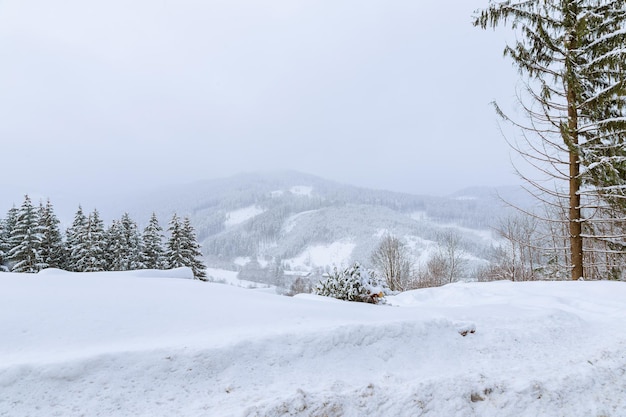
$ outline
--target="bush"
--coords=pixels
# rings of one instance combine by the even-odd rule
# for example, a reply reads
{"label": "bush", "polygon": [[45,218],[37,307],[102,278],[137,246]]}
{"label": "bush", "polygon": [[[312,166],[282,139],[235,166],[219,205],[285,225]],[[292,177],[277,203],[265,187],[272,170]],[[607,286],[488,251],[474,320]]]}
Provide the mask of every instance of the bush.
{"label": "bush", "polygon": [[341,300],[374,303],[379,303],[389,291],[383,280],[378,279],[373,272],[362,270],[358,262],[351,267],[347,268],[340,273],[335,266],[333,272],[325,279],[319,282],[314,289],[314,293],[318,295],[333,297]]}

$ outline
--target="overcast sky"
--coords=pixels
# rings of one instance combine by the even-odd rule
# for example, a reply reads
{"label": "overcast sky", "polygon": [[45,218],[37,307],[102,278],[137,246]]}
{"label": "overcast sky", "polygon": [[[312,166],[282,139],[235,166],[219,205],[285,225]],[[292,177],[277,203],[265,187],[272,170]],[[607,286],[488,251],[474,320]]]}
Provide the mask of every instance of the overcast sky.
{"label": "overcast sky", "polygon": [[510,165],[509,150],[499,131],[490,100],[512,101],[518,75],[502,54],[506,31],[482,31],[471,26],[472,11],[487,6],[486,0],[208,0],[0,0],[0,106],[1,180],[5,189],[45,194],[52,189],[75,193],[123,187],[152,186],[221,177],[245,171],[294,169],[350,184],[417,193],[446,194],[468,186],[518,183]]}

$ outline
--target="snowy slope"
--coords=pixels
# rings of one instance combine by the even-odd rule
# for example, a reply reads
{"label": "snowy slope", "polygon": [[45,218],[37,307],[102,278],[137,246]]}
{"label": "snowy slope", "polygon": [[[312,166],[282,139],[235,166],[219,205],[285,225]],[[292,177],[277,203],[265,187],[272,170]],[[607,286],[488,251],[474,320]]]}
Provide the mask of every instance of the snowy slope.
{"label": "snowy slope", "polygon": [[[350,303],[308,295],[290,298],[228,286],[183,279],[138,277],[134,273],[78,274],[53,271],[36,275],[0,274],[0,416],[419,416],[515,416],[620,417],[626,414],[626,284],[613,282],[485,283],[456,284],[434,289],[412,291],[390,298],[387,306]],[[458,331],[475,329],[475,333],[461,336]]]}

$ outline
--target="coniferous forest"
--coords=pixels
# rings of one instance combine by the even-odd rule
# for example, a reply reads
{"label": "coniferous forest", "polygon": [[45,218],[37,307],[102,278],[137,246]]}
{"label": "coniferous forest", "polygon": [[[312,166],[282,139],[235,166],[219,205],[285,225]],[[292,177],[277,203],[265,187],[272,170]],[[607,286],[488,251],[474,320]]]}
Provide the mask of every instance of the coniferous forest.
{"label": "coniferous forest", "polygon": [[87,213],[79,206],[72,223],[63,233],[51,202],[41,203],[36,207],[27,194],[20,208],[13,206],[0,221],[0,264],[3,271],[34,273],[46,268],[57,268],[75,272],[123,271],[141,269],[169,269],[181,267],[190,267],[196,280],[206,278],[205,266],[200,259],[202,255],[195,231],[188,217],[180,219],[176,213],[172,216],[165,235],[156,214],[152,214],[146,227],[141,231],[137,223],[126,213],[106,227],[97,209]]}

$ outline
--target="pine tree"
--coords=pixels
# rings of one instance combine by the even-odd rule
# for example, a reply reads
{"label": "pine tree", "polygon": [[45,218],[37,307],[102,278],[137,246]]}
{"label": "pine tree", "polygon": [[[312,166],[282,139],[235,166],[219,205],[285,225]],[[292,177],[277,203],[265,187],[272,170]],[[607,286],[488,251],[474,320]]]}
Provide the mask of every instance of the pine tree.
{"label": "pine tree", "polygon": [[189,218],[185,218],[182,224],[175,213],[170,222],[168,231],[170,235],[167,244],[167,249],[166,256],[168,268],[187,267],[191,268],[196,279],[204,279],[206,276],[206,268],[200,259],[202,255],[200,251],[200,246],[197,241],[193,227],[191,225]]}
{"label": "pine tree", "polygon": [[6,257],[7,257],[7,253],[5,250],[5,240],[6,242],[5,235],[5,219],[0,219],[0,271],[2,271],[4,266]]}
{"label": "pine tree", "polygon": [[65,254],[65,249],[59,227],[60,222],[55,214],[50,200],[48,200],[45,206],[41,203],[39,210],[40,225],[42,228],[42,238],[40,251],[42,264],[49,268],[64,268],[66,263]]}
{"label": "pine tree", "polygon": [[77,272],[81,272],[80,265],[80,259],[84,251],[84,238],[85,234],[84,230],[87,224],[87,219],[83,212],[82,207],[79,205],[72,224],[66,231],[67,262],[66,265],[67,270]]}
{"label": "pine tree", "polygon": [[106,264],[106,269],[112,271],[118,271],[122,270],[124,257],[123,252],[123,234],[121,225],[118,220],[113,220],[105,234],[106,246],[105,256]]}
{"label": "pine tree", "polygon": [[[522,103],[530,119],[529,126],[514,123],[537,139],[536,143],[524,134],[528,150],[517,148],[528,163],[553,179],[566,181],[567,192],[553,191],[537,181],[530,181],[541,195],[547,194],[559,200],[567,200],[567,220],[569,236],[571,279],[579,279],[585,275],[583,229],[592,230],[594,208],[589,205],[589,199],[624,193],[625,187],[623,183],[603,174],[613,163],[607,156],[616,155],[616,162],[623,161],[623,150],[626,137],[626,37],[626,0],[518,0],[502,2],[490,1],[487,9],[480,12],[473,23],[483,29],[509,23],[519,34],[514,46],[506,46],[504,53],[512,58],[522,74],[528,75],[527,90],[531,104]],[[501,110],[497,108],[499,114],[509,120]],[[591,209],[585,214],[583,206]]]}
{"label": "pine tree", "polygon": [[0,261],[0,265],[7,266],[8,270],[9,257],[8,255],[12,247],[10,239],[12,231],[15,226],[18,210],[14,205],[7,213],[6,217],[2,221],[2,227],[0,231],[0,255],[2,258]]}
{"label": "pine tree", "polygon": [[143,242],[142,261],[145,268],[150,269],[164,269],[165,265],[165,257],[163,243],[163,230],[158,221],[156,214],[153,212],[148,225],[144,230],[143,235]]}
{"label": "pine tree", "polygon": [[12,269],[13,272],[23,272],[34,273],[39,271],[43,266],[40,254],[40,248],[42,237],[42,228],[39,223],[39,218],[37,210],[33,206],[30,199],[26,194],[24,201],[17,214],[15,225],[11,232],[10,241],[12,247],[8,255],[10,260],[13,264]]}
{"label": "pine tree", "polygon": [[103,222],[100,218],[98,211],[94,210],[88,217],[85,226],[82,230],[82,234],[81,239],[83,243],[77,257],[77,269],[84,272],[96,272],[106,270],[105,247],[105,235]]}
{"label": "pine tree", "polygon": [[107,248],[109,252],[109,262],[111,270],[120,271],[143,269],[144,265],[141,258],[143,244],[138,229],[137,225],[130,217],[128,213],[124,213],[121,219],[113,222],[107,233]]}
{"label": "pine tree", "polygon": [[184,252],[183,243],[182,229],[179,218],[175,212],[169,224],[168,231],[170,235],[166,245],[166,256],[167,268],[169,269],[187,266],[185,263],[186,259]]}
{"label": "pine tree", "polygon": [[182,228],[183,237],[185,244],[185,249],[188,259],[188,265],[192,270],[195,278],[204,280],[206,277],[206,267],[201,260],[202,256],[201,247],[197,240],[194,228],[192,226],[189,218],[185,217],[183,221]]}

